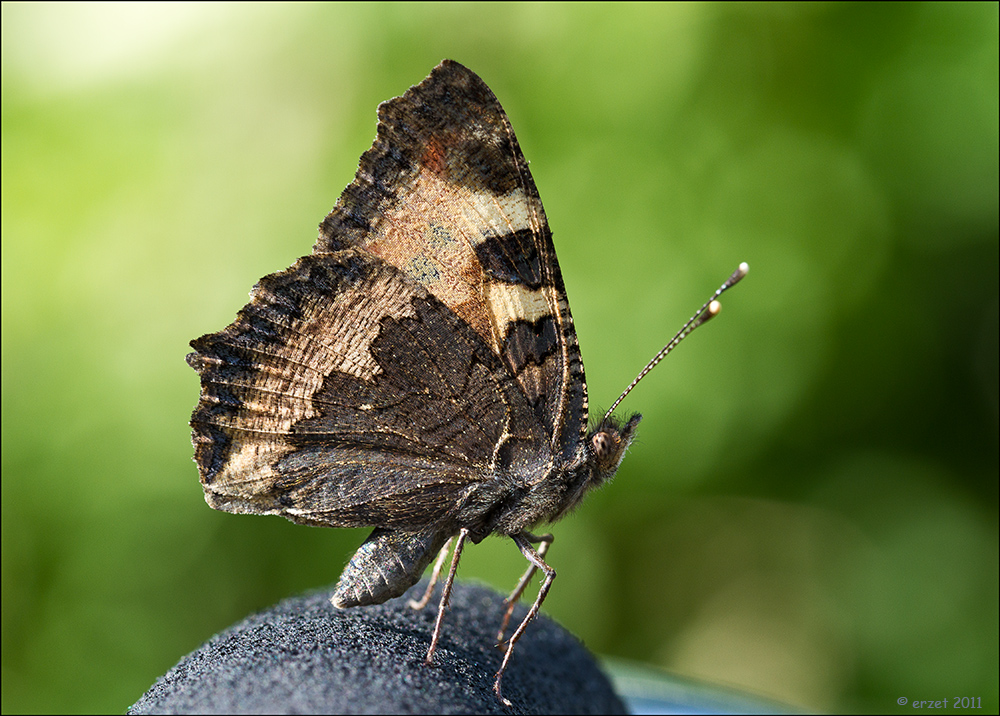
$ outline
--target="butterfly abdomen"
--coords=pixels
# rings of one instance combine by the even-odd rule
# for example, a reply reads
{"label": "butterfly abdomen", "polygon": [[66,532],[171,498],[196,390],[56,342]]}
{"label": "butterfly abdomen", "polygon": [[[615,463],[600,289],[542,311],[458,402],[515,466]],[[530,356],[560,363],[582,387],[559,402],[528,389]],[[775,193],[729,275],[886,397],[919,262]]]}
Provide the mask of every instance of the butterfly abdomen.
{"label": "butterfly abdomen", "polygon": [[342,573],[331,601],[338,608],[379,604],[401,595],[419,580],[427,566],[439,552],[451,535],[441,532],[410,533],[379,528],[374,530],[356,552]]}

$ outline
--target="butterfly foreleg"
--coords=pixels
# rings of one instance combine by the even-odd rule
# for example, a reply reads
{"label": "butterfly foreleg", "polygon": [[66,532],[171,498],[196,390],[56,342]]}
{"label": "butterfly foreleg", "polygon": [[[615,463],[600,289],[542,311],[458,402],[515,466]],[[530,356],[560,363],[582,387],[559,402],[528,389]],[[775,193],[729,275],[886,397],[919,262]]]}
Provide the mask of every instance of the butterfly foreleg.
{"label": "butterfly foreleg", "polygon": [[[529,558],[529,566],[515,588],[507,599],[507,608],[505,612],[496,638],[498,647],[506,649],[503,638],[509,623],[512,613],[524,590],[538,568]],[[526,532],[520,533],[532,544],[541,543],[537,550],[538,557],[543,558],[554,539],[554,535],[546,534],[539,536]]]}
{"label": "butterfly foreleg", "polygon": [[[525,630],[528,624],[537,614],[556,575],[556,571],[544,561],[543,557],[554,538],[549,534],[537,536],[527,532],[522,532],[511,536],[513,540],[530,564],[525,574],[512,594],[504,620],[503,628],[505,628],[514,604],[536,569],[540,569],[544,573],[544,578],[535,601],[522,621],[509,639],[503,660],[495,679],[494,690],[500,700],[509,707],[512,703],[501,695],[501,679],[508,665],[514,646]],[[532,547],[532,543],[542,543],[537,551]]]}

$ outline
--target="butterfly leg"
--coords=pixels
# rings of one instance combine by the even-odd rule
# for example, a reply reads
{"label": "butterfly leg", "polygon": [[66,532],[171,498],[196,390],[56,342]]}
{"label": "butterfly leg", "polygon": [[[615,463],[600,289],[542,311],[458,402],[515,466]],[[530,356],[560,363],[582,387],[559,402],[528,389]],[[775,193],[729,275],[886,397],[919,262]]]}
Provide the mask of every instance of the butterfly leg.
{"label": "butterfly leg", "polygon": [[427,664],[432,663],[433,654],[437,646],[439,640],[444,614],[446,610],[464,543],[470,531],[462,527],[459,533],[452,559],[449,572],[443,587],[442,595],[431,641],[425,660]]}
{"label": "butterfly leg", "polygon": [[408,606],[415,610],[421,610],[426,606],[430,599],[434,587],[438,579],[449,550],[451,543],[454,538],[449,538],[439,552],[430,576],[430,581],[424,594],[420,600],[408,600]]}
{"label": "butterfly leg", "polygon": [[[525,617],[509,639],[505,655],[500,668],[496,675],[494,686],[494,691],[504,705],[511,706],[511,702],[501,695],[501,679],[507,667],[515,644],[522,635],[530,621],[537,615],[541,605],[545,598],[557,572],[542,559],[543,551],[552,540],[552,535],[545,535],[538,537],[526,532],[522,532],[511,537],[527,560],[536,568],[543,572],[544,578],[535,601]],[[542,542],[543,546],[538,552],[531,546],[531,542]]]}
{"label": "butterfly leg", "polygon": [[[503,617],[497,636],[497,646],[506,649],[503,638],[509,623],[512,613],[524,590],[538,568],[534,563],[529,562],[529,566],[517,585],[506,601],[508,605]],[[538,536],[523,531],[523,535],[531,544],[541,543],[537,551],[538,557],[543,558],[554,539],[553,535],[549,534]]]}

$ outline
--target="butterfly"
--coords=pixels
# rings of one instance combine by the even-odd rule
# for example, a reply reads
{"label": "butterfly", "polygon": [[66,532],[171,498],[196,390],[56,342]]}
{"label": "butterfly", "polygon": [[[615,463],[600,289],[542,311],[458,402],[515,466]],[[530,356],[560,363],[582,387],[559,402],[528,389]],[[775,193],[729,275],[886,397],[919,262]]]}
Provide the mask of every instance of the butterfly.
{"label": "butterfly", "polygon": [[[634,438],[641,415],[617,418],[610,411],[591,428],[584,368],[549,226],[535,185],[508,118],[494,94],[478,76],[457,62],[446,60],[406,93],[379,106],[376,140],[362,156],[356,176],[322,224],[314,249],[287,269],[261,278],[234,322],[221,331],[194,339],[187,361],[201,376],[201,395],[191,419],[196,461],[208,505],[233,513],[281,515],[294,522],[317,526],[374,528],[344,570],[331,600],[339,608],[377,604],[405,593],[438,555],[427,592],[413,607],[426,606],[453,541],[454,549],[426,659],[430,663],[441,634],[445,609],[463,546],[494,534],[509,537],[529,563],[502,616],[498,639],[506,648],[493,688],[502,701],[501,680],[518,640],[537,613],[556,575],[544,558],[553,536],[531,532],[537,525],[561,519],[590,491],[611,479]],[[537,569],[544,574],[540,590],[527,615],[503,644],[515,602]],[[718,311],[707,304],[686,327],[689,331]]]}

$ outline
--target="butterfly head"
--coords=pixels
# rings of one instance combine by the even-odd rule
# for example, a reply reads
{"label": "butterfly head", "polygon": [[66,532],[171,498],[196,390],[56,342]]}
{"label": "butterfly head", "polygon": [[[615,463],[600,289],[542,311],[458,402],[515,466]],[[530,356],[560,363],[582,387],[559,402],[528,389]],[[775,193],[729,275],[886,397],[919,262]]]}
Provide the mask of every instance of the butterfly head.
{"label": "butterfly head", "polygon": [[588,447],[595,466],[592,479],[592,486],[597,486],[608,480],[614,475],[635,435],[636,427],[642,418],[641,414],[635,413],[623,421],[612,415],[604,417],[598,425],[588,435]]}

